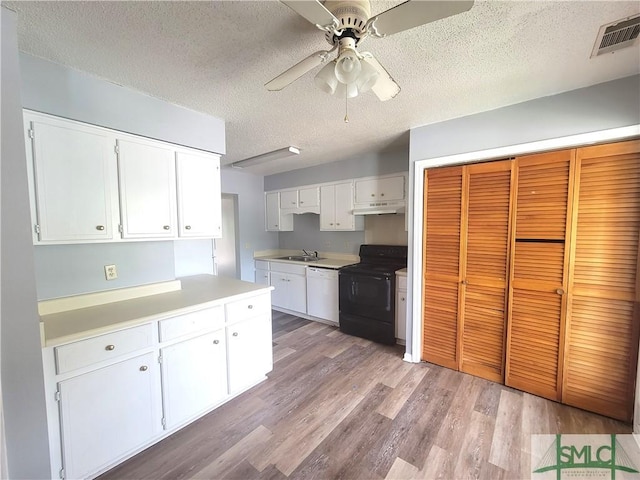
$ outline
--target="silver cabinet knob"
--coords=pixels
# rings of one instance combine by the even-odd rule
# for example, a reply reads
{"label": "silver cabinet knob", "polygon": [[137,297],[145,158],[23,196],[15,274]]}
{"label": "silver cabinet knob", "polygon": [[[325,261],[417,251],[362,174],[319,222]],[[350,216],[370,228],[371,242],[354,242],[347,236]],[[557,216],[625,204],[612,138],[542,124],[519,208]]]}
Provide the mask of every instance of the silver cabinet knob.
{"label": "silver cabinet knob", "polygon": [[381,193],[381,197],[384,197],[384,193]]}
{"label": "silver cabinet knob", "polygon": [[105,226],[101,225],[97,225],[96,228],[96,230],[100,231],[104,231],[105,230]]}
{"label": "silver cabinet knob", "polygon": [[336,223],[337,226],[340,226],[340,223]]}
{"label": "silver cabinet knob", "polygon": [[249,304],[247,308],[249,309],[253,309],[253,305],[251,304]]}
{"label": "silver cabinet knob", "polygon": [[143,365],[141,366],[140,366],[139,370],[143,372],[148,370],[148,366],[144,365]]}
{"label": "silver cabinet knob", "polygon": [[170,230],[170,226],[168,225],[164,225],[163,228],[165,230]]}
{"label": "silver cabinet knob", "polygon": [[239,333],[238,335],[238,332],[234,332],[233,331],[232,336],[237,337],[238,337]]}
{"label": "silver cabinet knob", "polygon": [[405,301],[405,297],[401,297],[401,301],[405,302],[403,301]]}
{"label": "silver cabinet knob", "polygon": [[376,195],[373,193],[372,192],[371,197],[374,197]]}
{"label": "silver cabinet knob", "polygon": [[219,341],[220,340],[217,339],[213,340],[213,344],[217,345],[218,343],[219,345]]}
{"label": "silver cabinet knob", "polygon": [[105,347],[105,350],[109,351],[113,351],[115,349],[115,345],[111,344]]}
{"label": "silver cabinet knob", "polygon": [[191,230],[191,226],[190,225],[186,225],[185,228],[187,230]]}
{"label": "silver cabinet knob", "polygon": [[556,291],[557,294],[560,295],[564,295],[565,291],[561,288],[558,288]]}
{"label": "silver cabinet knob", "polygon": [[335,224],[331,223],[328,225],[332,226]]}

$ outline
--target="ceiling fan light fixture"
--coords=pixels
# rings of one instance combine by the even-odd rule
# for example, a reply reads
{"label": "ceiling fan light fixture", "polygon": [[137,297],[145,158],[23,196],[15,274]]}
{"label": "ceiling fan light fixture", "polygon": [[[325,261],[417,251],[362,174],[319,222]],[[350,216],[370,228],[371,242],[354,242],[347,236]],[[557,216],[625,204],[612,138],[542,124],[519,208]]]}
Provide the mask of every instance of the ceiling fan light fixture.
{"label": "ceiling fan light fixture", "polygon": [[342,51],[337,60],[335,66],[335,75],[339,82],[345,84],[349,84],[356,81],[362,69],[362,64],[354,50],[350,48],[347,48]]}
{"label": "ceiling fan light fixture", "polygon": [[338,84],[338,80],[335,74],[335,61],[332,61],[323,67],[314,78],[314,82],[317,87],[324,92],[332,95],[336,90]]}
{"label": "ceiling fan light fixture", "polygon": [[379,77],[379,73],[375,67],[368,62],[366,58],[363,58],[361,62],[362,66],[360,74],[356,80],[356,84],[359,92],[363,93],[371,89],[376,83]]}
{"label": "ceiling fan light fixture", "polygon": [[360,93],[357,86],[356,82],[345,84],[340,82],[337,86],[335,92],[335,96],[339,98],[352,98],[356,97]]}

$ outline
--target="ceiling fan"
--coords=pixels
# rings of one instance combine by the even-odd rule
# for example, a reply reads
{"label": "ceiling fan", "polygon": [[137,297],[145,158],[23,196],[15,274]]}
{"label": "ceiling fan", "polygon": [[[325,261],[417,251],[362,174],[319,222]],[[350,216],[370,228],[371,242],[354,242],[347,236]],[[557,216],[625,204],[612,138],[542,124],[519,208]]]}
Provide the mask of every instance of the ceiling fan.
{"label": "ceiling fan", "polygon": [[[437,1],[433,0],[409,0],[374,16],[371,15],[371,6],[369,0],[326,0],[324,4],[317,0],[279,0],[325,33],[325,38],[332,48],[314,53],[265,84],[266,88],[271,91],[279,91],[319,65],[328,62],[315,77],[314,82],[322,91],[345,98],[351,98],[371,89],[382,102],[395,97],[401,91],[399,86],[375,57],[369,52],[360,52],[356,49],[367,36],[381,38],[447,17],[468,11],[474,3],[472,0]],[[330,60],[331,53],[338,50],[334,59]]]}

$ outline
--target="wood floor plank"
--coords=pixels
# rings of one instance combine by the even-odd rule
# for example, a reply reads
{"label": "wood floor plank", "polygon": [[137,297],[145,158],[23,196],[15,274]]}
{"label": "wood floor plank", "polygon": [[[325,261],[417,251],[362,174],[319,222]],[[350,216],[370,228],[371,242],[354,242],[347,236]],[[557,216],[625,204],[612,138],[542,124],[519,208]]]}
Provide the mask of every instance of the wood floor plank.
{"label": "wood floor plank", "polygon": [[520,426],[522,421],[522,408],[523,396],[505,389],[501,391],[500,399],[491,449],[489,456],[489,462],[505,470],[518,474],[520,473],[520,461],[521,457],[520,450],[520,428],[514,428],[514,426]]}
{"label": "wood floor plank", "polygon": [[377,412],[393,420],[405,404],[407,400],[413,393],[424,377],[429,370],[426,366],[423,368],[410,368],[398,382],[397,386],[393,390],[387,397],[383,403],[377,408]]}
{"label": "wood floor plank", "polygon": [[443,449],[436,445],[433,445],[429,451],[424,467],[419,474],[419,479],[430,480],[449,480],[454,479],[455,461],[453,453]]}
{"label": "wood floor plank", "polygon": [[418,468],[411,464],[397,457],[387,475],[384,480],[412,480],[417,479],[420,472]]}

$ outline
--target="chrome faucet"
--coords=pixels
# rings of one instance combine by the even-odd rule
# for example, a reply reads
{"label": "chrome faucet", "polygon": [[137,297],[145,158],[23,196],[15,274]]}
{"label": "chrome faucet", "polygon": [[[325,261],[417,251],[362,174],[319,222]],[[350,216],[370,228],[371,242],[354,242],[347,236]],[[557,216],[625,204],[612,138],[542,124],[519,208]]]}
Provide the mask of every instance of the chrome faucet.
{"label": "chrome faucet", "polygon": [[309,256],[316,256],[314,257],[318,258],[318,252],[316,251],[313,252],[313,255],[305,250],[306,249],[302,249],[304,255]]}

